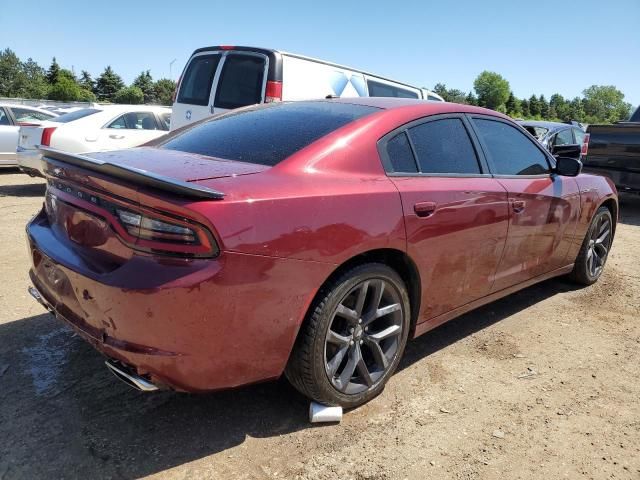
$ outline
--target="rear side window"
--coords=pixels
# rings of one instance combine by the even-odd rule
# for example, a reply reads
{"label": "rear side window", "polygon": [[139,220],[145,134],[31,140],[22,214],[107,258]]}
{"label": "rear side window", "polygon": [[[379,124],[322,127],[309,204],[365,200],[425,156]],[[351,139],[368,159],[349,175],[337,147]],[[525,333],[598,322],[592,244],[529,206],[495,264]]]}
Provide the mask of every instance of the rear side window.
{"label": "rear side window", "polygon": [[387,156],[389,160],[391,168],[391,173],[414,173],[418,172],[414,157],[407,136],[406,132],[402,132],[397,135],[387,142],[386,146]]}
{"label": "rear side window", "polygon": [[181,81],[179,95],[177,101],[179,103],[208,106],[212,86],[217,67],[220,60],[220,54],[210,54],[193,57],[187,68]]}
{"label": "rear side window", "polygon": [[265,62],[264,58],[248,55],[228,55],[225,60],[216,90],[215,107],[228,109],[232,109],[254,104],[261,102],[262,98],[263,80],[265,71]]}
{"label": "rear side window", "polygon": [[390,85],[383,83],[370,80],[367,80],[367,84],[370,97],[386,97],[409,98],[419,98],[418,94],[415,92]]}
{"label": "rear side window", "polygon": [[61,123],[68,123],[94,114],[103,111],[98,109],[83,109],[77,110],[60,116],[51,118],[50,121]]}
{"label": "rear side window", "polygon": [[131,112],[122,115],[109,124],[107,128],[120,129],[143,130],[157,130],[158,128],[155,117],[154,117],[153,113],[147,112]]}
{"label": "rear side window", "polygon": [[244,111],[228,113],[208,120],[184,131],[169,134],[169,139],[162,144],[163,148],[219,158],[273,166],[318,139],[343,126],[373,112],[379,111],[377,107],[329,102],[292,102],[288,103],[276,103]]}
{"label": "rear side window", "polygon": [[10,125],[9,119],[7,115],[4,110],[5,109],[0,108],[0,125]]}
{"label": "rear side window", "polygon": [[493,164],[494,173],[505,175],[529,175],[544,174],[549,172],[549,165],[545,155],[536,147],[532,141],[519,130],[505,123],[486,119],[473,118],[479,134],[487,148],[490,159]]}
{"label": "rear side window", "polygon": [[421,173],[456,174],[480,174],[481,170],[475,151],[463,122],[457,118],[450,118],[424,123],[408,129],[416,154]]}
{"label": "rear side window", "polygon": [[578,129],[573,129],[573,130],[575,137],[575,143],[578,144],[582,144],[584,139],[585,134],[582,130]]}

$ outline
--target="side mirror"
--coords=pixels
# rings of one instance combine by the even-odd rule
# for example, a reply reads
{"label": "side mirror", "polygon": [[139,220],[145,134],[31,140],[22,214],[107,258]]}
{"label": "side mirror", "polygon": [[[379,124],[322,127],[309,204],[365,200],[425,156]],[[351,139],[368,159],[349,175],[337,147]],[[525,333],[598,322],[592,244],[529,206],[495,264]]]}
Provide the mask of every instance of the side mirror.
{"label": "side mirror", "polygon": [[581,149],[581,145],[575,144],[568,145],[560,145],[552,146],[550,150],[553,156],[558,157],[570,157],[576,159],[580,158]]}
{"label": "side mirror", "polygon": [[577,176],[581,173],[582,167],[582,162],[574,158],[568,157],[558,157],[556,160],[556,164],[555,171],[558,175],[565,176],[573,177]]}

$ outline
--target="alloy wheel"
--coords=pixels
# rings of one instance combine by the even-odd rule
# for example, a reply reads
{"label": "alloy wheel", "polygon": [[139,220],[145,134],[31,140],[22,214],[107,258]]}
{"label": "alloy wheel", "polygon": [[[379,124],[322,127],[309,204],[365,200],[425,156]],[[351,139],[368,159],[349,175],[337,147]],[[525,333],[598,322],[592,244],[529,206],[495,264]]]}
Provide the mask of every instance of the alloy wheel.
{"label": "alloy wheel", "polygon": [[326,374],[334,387],[343,394],[358,394],[371,388],[382,378],[393,362],[400,345],[404,322],[404,314],[400,293],[394,285],[384,279],[369,279],[359,283],[348,292],[338,305],[331,320],[326,334],[324,352]]}
{"label": "alloy wheel", "polygon": [[612,227],[610,219],[607,215],[601,215],[596,221],[594,228],[589,239],[586,261],[589,274],[592,278],[597,278],[601,273],[607,258],[611,244],[612,236]]}

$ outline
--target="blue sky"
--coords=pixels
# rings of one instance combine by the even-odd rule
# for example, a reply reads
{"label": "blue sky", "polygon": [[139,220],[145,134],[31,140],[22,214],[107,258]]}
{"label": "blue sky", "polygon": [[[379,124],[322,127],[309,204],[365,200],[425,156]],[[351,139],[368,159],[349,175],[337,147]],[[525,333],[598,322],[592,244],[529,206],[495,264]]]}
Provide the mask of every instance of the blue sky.
{"label": "blue sky", "polygon": [[578,1],[452,1],[432,3],[425,1],[332,1],[306,2],[302,0],[286,2],[266,1],[109,1],[93,2],[70,0],[46,3],[11,0],[0,0],[0,48],[10,47],[22,58],[31,57],[46,67],[54,55],[63,67],[89,71],[96,77],[108,63],[129,83],[141,70],[150,69],[154,79],[170,75],[169,63],[176,58],[171,75],[176,78],[193,50],[202,46],[220,44],[265,46],[326,59],[429,88],[438,82],[467,91],[471,90],[474,78],[485,68],[503,74],[518,97],[557,92],[572,98],[592,84],[615,84],[635,106],[640,103],[640,0]]}

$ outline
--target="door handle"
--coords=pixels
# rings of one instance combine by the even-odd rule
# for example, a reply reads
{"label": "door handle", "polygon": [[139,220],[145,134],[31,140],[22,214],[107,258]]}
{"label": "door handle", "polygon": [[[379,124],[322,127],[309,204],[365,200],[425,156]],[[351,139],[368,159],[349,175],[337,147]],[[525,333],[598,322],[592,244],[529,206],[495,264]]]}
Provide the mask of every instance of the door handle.
{"label": "door handle", "polygon": [[511,199],[511,203],[512,209],[515,213],[520,213],[525,209],[526,203],[524,200],[517,200]]}
{"label": "door handle", "polygon": [[435,212],[436,208],[436,202],[419,202],[414,205],[414,211],[418,217],[429,217]]}
{"label": "door handle", "polygon": [[109,134],[109,138],[114,139],[123,139],[124,137],[124,135],[114,134],[110,135]]}

